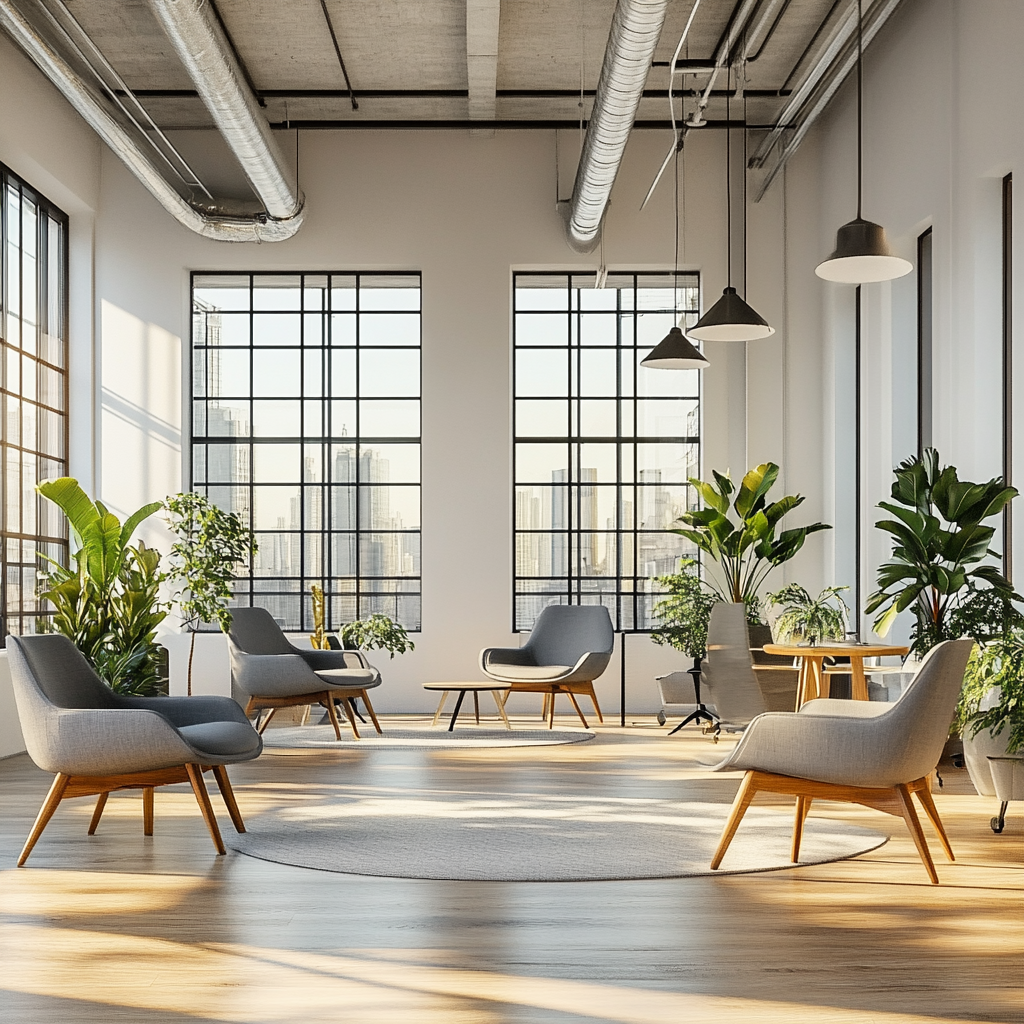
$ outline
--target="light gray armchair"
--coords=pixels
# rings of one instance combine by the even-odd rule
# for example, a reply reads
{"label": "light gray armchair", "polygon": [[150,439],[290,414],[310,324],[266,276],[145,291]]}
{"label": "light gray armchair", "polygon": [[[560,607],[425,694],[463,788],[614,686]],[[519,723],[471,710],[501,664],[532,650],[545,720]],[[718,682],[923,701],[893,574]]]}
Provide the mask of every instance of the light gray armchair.
{"label": "light gray armchair", "polygon": [[819,699],[806,702],[797,713],[766,713],[754,719],[732,752],[715,770],[746,772],[710,867],[718,868],[749,805],[758,791],[790,794],[797,797],[792,853],[794,863],[798,858],[803,825],[813,799],[840,800],[862,804],[904,818],[932,883],[939,882],[911,796],[916,793],[950,860],[953,854],[930,792],[930,776],[939,761],[957,703],[973,640],[946,641],[930,651],[906,691],[895,703]]}
{"label": "light gray armchair", "polygon": [[340,701],[350,722],[355,738],[359,738],[354,699],[362,700],[379,735],[381,729],[367,694],[368,690],[380,685],[380,676],[360,651],[301,649],[291,644],[269,612],[263,608],[232,608],[232,624],[228,634],[233,692],[238,689],[246,698],[245,715],[270,710],[257,729],[262,734],[278,707],[323,704],[339,741],[341,735],[334,702]]}
{"label": "light gray armchair", "polygon": [[566,693],[586,729],[587,723],[576,699],[577,694],[589,696],[601,723],[603,718],[592,683],[607,669],[614,647],[614,630],[606,607],[594,605],[549,605],[541,611],[526,644],[518,648],[486,648],[480,654],[480,669],[490,678],[509,684],[509,692],[537,692],[545,695],[544,712],[552,729],[555,695]]}
{"label": "light gray armchair", "polygon": [[7,650],[18,711],[28,753],[38,766],[56,776],[17,862],[22,867],[62,799],[94,795],[99,797],[87,832],[94,835],[110,792],[123,789],[142,788],[145,835],[153,835],[154,788],[158,786],[189,781],[219,854],[225,851],[202,773],[212,770],[237,832],[246,831],[224,765],[254,759],[262,752],[262,741],[233,700],[222,696],[135,698],[119,696],[105,685],[67,636],[51,635],[7,637]]}
{"label": "light gray armchair", "polygon": [[751,652],[745,605],[721,602],[713,605],[708,627],[706,658],[702,665],[702,682],[717,713],[720,727],[730,731],[742,730],[756,717],[768,710],[756,675]]}

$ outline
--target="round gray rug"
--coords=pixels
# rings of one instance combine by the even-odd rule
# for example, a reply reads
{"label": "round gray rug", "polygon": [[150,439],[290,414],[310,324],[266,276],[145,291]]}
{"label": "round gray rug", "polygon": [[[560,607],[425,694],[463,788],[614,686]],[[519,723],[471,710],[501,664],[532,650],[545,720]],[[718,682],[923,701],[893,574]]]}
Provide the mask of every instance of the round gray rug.
{"label": "round gray rug", "polygon": [[[729,805],[659,799],[584,797],[355,786],[312,787],[301,802],[252,818],[246,834],[225,836],[226,843],[236,851],[269,861],[333,872],[403,878],[514,881],[575,881],[683,877],[710,874],[709,864],[729,810]],[[750,807],[717,875],[790,868],[792,811]],[[799,864],[823,863],[852,857],[880,847],[888,837],[863,828],[811,817],[805,828]]]}
{"label": "round gray rug", "polygon": [[342,740],[337,739],[331,725],[312,725],[282,728],[268,728],[263,735],[265,747],[343,749],[456,749],[559,745],[584,742],[594,738],[594,732],[581,729],[507,729],[473,724],[457,724],[454,732],[447,732],[447,724],[431,727],[418,723],[411,726],[397,725],[384,721],[382,725],[383,735],[377,734],[371,723],[360,727],[360,739],[355,739],[347,726],[342,725]]}

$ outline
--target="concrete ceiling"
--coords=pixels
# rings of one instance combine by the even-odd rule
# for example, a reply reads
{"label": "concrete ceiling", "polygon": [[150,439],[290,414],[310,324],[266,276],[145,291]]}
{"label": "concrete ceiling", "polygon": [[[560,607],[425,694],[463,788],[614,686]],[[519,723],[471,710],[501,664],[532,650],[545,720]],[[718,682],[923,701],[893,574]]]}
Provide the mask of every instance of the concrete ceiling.
{"label": "concrete ceiling", "polygon": [[[272,125],[284,127],[434,126],[555,127],[579,123],[581,82],[584,119],[589,115],[616,0],[263,0],[216,0],[216,9]],[[162,128],[211,128],[212,122],[145,0],[65,0],[66,6]],[[774,125],[791,91],[822,42],[849,10],[849,0],[761,0],[749,25],[762,25],[757,37],[748,40],[753,58],[746,66],[747,124]],[[637,119],[640,126],[668,125],[668,66],[694,0],[672,2]],[[740,0],[702,0],[681,57],[707,63],[714,54]],[[684,113],[690,113],[708,81],[708,74],[677,77]],[[726,82],[720,75],[706,114],[711,123],[726,120]],[[734,92],[732,120],[743,119],[743,105]],[[337,52],[343,60],[358,108],[353,107]]]}

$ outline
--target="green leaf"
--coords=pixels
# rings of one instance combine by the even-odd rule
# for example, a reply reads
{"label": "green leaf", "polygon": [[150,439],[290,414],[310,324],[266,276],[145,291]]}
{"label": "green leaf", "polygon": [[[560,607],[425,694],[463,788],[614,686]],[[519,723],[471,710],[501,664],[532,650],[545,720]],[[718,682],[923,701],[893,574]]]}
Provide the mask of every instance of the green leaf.
{"label": "green leaf", "polygon": [[80,486],[76,478],[63,477],[58,479],[42,481],[36,487],[37,491],[60,507],[67,517],[71,526],[80,539],[87,527],[101,516],[97,507]]}
{"label": "green leaf", "polygon": [[719,491],[722,495],[727,497],[731,495],[734,489],[733,483],[728,474],[723,475],[713,469],[712,474],[718,486]]}
{"label": "green leaf", "polygon": [[757,510],[762,506],[764,497],[774,484],[779,474],[779,466],[773,463],[764,463],[747,472],[742,480],[739,491],[733,507],[741,518],[747,519],[753,511]]}
{"label": "green leaf", "polygon": [[722,515],[726,515],[729,509],[729,502],[727,496],[719,493],[712,485],[702,481],[693,481],[693,484],[705,505]]}
{"label": "green leaf", "polygon": [[123,525],[120,536],[120,542],[122,546],[127,546],[135,530],[140,523],[163,507],[163,502],[153,502],[142,507],[128,518]]}
{"label": "green leaf", "polygon": [[885,637],[888,633],[892,625],[899,613],[899,609],[894,604],[875,620],[873,627],[875,632],[881,637]]}

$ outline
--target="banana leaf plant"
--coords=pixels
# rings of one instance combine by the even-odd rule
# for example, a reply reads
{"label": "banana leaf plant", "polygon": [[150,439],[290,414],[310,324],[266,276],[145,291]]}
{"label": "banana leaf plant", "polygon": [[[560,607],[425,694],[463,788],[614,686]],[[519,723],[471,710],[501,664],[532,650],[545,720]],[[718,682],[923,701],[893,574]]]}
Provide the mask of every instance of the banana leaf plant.
{"label": "banana leaf plant", "polygon": [[[769,503],[767,497],[779,474],[779,465],[768,462],[746,472],[737,490],[729,475],[713,472],[714,484],[690,478],[689,483],[696,489],[705,508],[684,513],[678,520],[686,527],[671,531],[689,539],[718,566],[722,579],[715,582],[705,576],[705,583],[722,601],[747,604],[748,616],[759,609],[758,592],[771,570],[794,557],[810,534],[832,528],[821,522],[776,533],[781,520],[805,500],[801,495],[789,495]],[[733,511],[737,521],[729,517]]]}
{"label": "banana leaf plant", "polygon": [[162,578],[159,570],[160,554],[140,541],[133,546],[130,541],[139,524],[161,507],[159,502],[143,506],[123,523],[100,502],[91,500],[74,478],[67,477],[40,482],[37,491],[60,507],[67,517],[72,535],[72,565],[67,567],[44,555],[49,564],[39,596],[49,601],[55,609],[49,627],[71,639],[101,677],[117,692],[136,696],[154,693],[159,679],[159,646],[155,641],[155,630],[167,615],[157,598]]}
{"label": "banana leaf plant", "polygon": [[900,611],[913,607],[917,619],[912,631],[913,649],[922,654],[938,643],[955,635],[952,629],[962,605],[978,592],[977,583],[983,583],[985,592],[1004,602],[1022,600],[1001,572],[985,559],[1001,557],[989,546],[996,530],[982,522],[998,515],[1019,492],[998,477],[984,483],[960,482],[955,466],[940,467],[938,451],[928,448],[918,457],[907,459],[896,468],[891,501],[877,505],[895,518],[878,521],[876,527],[893,534],[892,558],[878,568],[876,592],[867,599],[866,613],[878,612],[873,629],[884,638]]}

